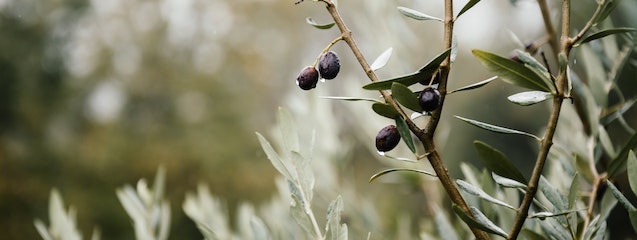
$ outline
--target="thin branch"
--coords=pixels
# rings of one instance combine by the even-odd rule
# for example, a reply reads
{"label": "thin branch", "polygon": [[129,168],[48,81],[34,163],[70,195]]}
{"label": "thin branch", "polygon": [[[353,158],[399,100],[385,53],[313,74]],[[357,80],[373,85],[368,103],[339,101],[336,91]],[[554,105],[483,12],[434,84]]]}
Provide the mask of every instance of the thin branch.
{"label": "thin branch", "polygon": [[[560,71],[557,79],[557,96],[553,98],[552,108],[547,125],[545,134],[541,143],[541,148],[538,154],[531,178],[528,184],[528,190],[524,196],[523,200],[519,209],[513,226],[507,238],[516,240],[527,218],[529,209],[538,190],[538,185],[548,154],[553,143],[553,139],[557,126],[562,105],[564,98],[564,91],[567,80],[566,67],[560,66]],[[562,0],[562,26],[560,54],[564,54],[568,58],[572,45],[569,37],[570,25],[570,14],[571,4],[570,0]]]}
{"label": "thin branch", "polygon": [[[427,157],[446,191],[453,203],[459,206],[468,214],[472,216],[472,214],[454,182],[450,176],[442,160],[433,143],[433,134],[438,123],[440,117],[442,106],[446,92],[446,83],[450,68],[450,58],[449,57],[441,64],[442,76],[438,89],[441,94],[441,105],[437,110],[432,113],[432,117],[425,130],[420,129],[409,117],[402,108],[392,97],[388,91],[382,89],[380,92],[385,101],[396,109],[405,120],[412,133],[414,133],[423,144],[427,153]],[[368,77],[373,83],[379,80],[375,73],[370,67],[366,59],[358,47],[353,37],[350,29],[346,26],[339,13],[336,7],[331,0],[320,0],[326,4],[326,7],[341,32],[343,40],[347,43],[357,60]],[[452,43],[453,21],[452,0],[445,0],[445,32],[444,36],[445,48],[450,48]],[[483,231],[473,227],[469,227],[477,239],[489,239],[488,234]]]}
{"label": "thin branch", "polygon": [[537,0],[541,11],[546,31],[547,35],[546,37],[552,50],[554,54],[555,60],[557,60],[557,55],[559,51],[559,47],[555,30],[551,19],[550,12],[547,1],[545,0]]}
{"label": "thin branch", "polygon": [[606,4],[606,0],[601,0],[603,1],[598,1],[598,5],[595,11],[592,16],[587,22],[585,26],[579,31],[577,35],[570,39],[571,42],[574,43],[580,40],[590,29],[591,28],[597,24],[595,22],[601,13],[604,5]]}

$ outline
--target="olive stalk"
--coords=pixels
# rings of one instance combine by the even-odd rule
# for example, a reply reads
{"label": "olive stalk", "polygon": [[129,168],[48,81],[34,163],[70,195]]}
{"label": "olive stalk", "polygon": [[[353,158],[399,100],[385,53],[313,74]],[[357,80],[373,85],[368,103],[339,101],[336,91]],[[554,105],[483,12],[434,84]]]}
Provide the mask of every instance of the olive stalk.
{"label": "olive stalk", "polygon": [[[415,134],[422,143],[425,149],[425,154],[437,175],[440,181],[453,203],[457,205],[469,216],[473,215],[446,168],[439,153],[435,146],[433,139],[434,133],[439,121],[446,91],[447,79],[450,71],[451,63],[449,55],[443,62],[440,67],[441,71],[441,77],[438,89],[441,95],[440,101],[440,105],[436,110],[432,112],[430,120],[424,129],[419,128],[410,118],[399,104],[392,98],[391,93],[385,90],[379,90],[386,103],[390,104],[401,116],[407,124],[411,132]],[[326,7],[339,29],[341,33],[342,40],[346,42],[369,79],[373,82],[379,81],[379,79],[358,47],[356,42],[352,36],[352,32],[346,25],[340,15],[334,3],[330,0],[319,0],[326,4]],[[445,0],[444,39],[444,46],[446,50],[452,47],[453,28],[454,22],[452,0]],[[478,239],[490,239],[487,233],[473,226],[469,226],[474,235]]]}

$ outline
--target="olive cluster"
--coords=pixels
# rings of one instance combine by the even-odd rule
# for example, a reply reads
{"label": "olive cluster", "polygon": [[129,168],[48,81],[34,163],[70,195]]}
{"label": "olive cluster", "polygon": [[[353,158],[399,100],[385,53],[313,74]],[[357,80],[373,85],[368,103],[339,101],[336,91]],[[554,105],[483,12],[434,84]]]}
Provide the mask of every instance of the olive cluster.
{"label": "olive cluster", "polygon": [[[423,80],[420,84],[427,85],[425,89],[421,91],[418,98],[418,102],[420,106],[424,112],[430,112],[436,110],[440,106],[441,102],[441,96],[438,90],[432,87],[431,84],[438,84],[440,81],[440,71],[435,77],[428,82]],[[380,130],[376,138],[376,147],[379,152],[386,152],[391,150],[396,147],[400,140],[400,135],[395,125],[389,125]]]}
{"label": "olive cluster", "polygon": [[318,62],[318,70],[313,66],[308,66],[303,69],[298,76],[296,82],[299,87],[303,90],[309,90],[315,88],[317,84],[320,77],[324,79],[330,80],[335,78],[340,70],[340,61],[337,54],[333,51],[329,51],[321,55],[321,56]]}

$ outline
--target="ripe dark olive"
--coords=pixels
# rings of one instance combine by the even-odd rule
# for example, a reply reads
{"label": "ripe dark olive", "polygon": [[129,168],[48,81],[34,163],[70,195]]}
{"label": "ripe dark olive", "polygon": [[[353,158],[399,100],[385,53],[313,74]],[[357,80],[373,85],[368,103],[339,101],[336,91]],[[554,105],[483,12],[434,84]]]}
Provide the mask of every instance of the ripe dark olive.
{"label": "ripe dark olive", "polygon": [[340,69],[340,61],[335,52],[329,51],[321,56],[319,61],[318,64],[318,69],[322,78],[330,80],[330,79],[334,79],[337,75]]}
{"label": "ripe dark olive", "polygon": [[424,89],[421,93],[419,97],[419,104],[423,110],[423,111],[428,112],[435,111],[433,110],[437,109],[440,104],[440,99],[441,97],[439,91],[433,88],[429,87]]}
{"label": "ripe dark olive", "polygon": [[299,87],[304,90],[309,90],[313,88],[315,88],[319,78],[319,74],[318,72],[315,68],[311,66],[306,66],[301,72],[297,78],[296,82]]}
{"label": "ripe dark olive", "polygon": [[376,147],[378,151],[382,152],[386,152],[391,150],[395,148],[399,142],[401,137],[395,125],[388,125],[379,131],[378,135],[376,137]]}

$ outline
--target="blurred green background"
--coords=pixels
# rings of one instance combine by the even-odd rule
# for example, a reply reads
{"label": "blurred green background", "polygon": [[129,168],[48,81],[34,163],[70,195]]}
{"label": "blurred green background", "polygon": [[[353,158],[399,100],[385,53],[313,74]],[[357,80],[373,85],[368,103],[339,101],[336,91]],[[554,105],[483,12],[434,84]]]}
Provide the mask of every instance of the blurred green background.
{"label": "blurred green background", "polygon": [[[47,203],[50,190],[55,187],[61,191],[66,203],[77,208],[80,229],[88,236],[94,226],[99,226],[104,239],[130,239],[133,235],[131,224],[115,195],[115,189],[143,178],[151,179],[160,164],[167,168],[167,192],[173,211],[171,236],[186,239],[201,238],[194,224],[184,216],[181,207],[185,192],[194,190],[199,182],[207,183],[213,194],[220,196],[232,206],[241,201],[260,203],[269,199],[273,192],[275,172],[258,145],[253,131],[268,133],[274,123],[276,106],[293,107],[298,98],[307,94],[293,84],[299,70],[312,63],[317,55],[338,33],[336,29],[321,31],[306,24],[305,17],[313,17],[318,23],[331,21],[321,4],[309,1],[295,6],[291,0],[18,0],[0,0],[0,239],[39,239],[32,222],[34,218],[47,219]],[[341,12],[368,58],[372,59],[389,47],[395,48],[392,60],[378,75],[385,78],[413,71],[441,51],[441,25],[434,22],[418,22],[404,18],[396,10],[396,6],[407,6],[437,16],[442,16],[442,1],[340,1]],[[506,54],[517,46],[508,38],[510,30],[526,41],[542,38],[543,28],[535,1],[518,1],[515,6],[506,0],[482,2],[456,24],[460,50],[449,88],[455,88],[491,77],[471,56],[469,49],[479,48]],[[389,212],[407,212],[418,206],[416,190],[410,185],[366,184],[368,177],[386,164],[373,153],[373,135],[390,121],[373,115],[366,104],[334,103],[333,113],[342,125],[332,132],[353,149],[343,160],[341,172],[351,173],[362,194],[377,197],[391,190],[390,199],[414,198],[414,204],[381,204]],[[497,82],[487,88],[450,98],[444,116],[459,115],[533,132],[541,129],[547,109],[545,104],[523,109],[507,102],[503,98],[519,89]],[[489,134],[456,121],[444,121],[439,131],[440,145],[449,162],[474,161],[476,157],[471,144],[474,139],[484,139],[519,159],[521,166],[530,171],[535,147],[521,138]],[[333,48],[340,54],[343,67],[337,79],[320,85],[322,95],[339,95],[376,97],[377,93],[363,91],[359,88],[367,79],[346,46],[340,43]],[[626,0],[613,16],[617,26],[636,26],[637,6],[633,0]],[[574,17],[581,24],[594,8],[594,1],[577,6]],[[634,63],[625,83],[635,89]],[[451,169],[454,176],[460,176],[457,169]]]}

